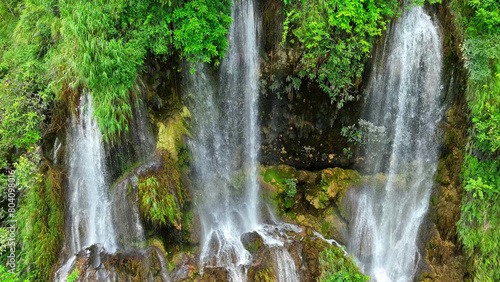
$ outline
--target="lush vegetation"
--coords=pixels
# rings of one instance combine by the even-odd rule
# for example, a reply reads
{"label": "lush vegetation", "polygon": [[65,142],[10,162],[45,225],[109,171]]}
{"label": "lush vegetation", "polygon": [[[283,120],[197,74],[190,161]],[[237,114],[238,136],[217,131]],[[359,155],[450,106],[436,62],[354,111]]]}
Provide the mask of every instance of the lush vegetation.
{"label": "lush vegetation", "polygon": [[[0,2],[0,216],[1,221],[6,216],[7,196],[7,169],[15,169],[20,199],[16,216],[19,223],[18,250],[19,263],[18,272],[22,278],[38,281],[48,281],[61,246],[63,209],[60,182],[61,173],[55,168],[48,168],[40,150],[36,149],[44,137],[62,129],[67,118],[79,105],[79,97],[84,92],[89,92],[92,97],[94,115],[107,142],[111,144],[119,142],[128,129],[142,84],[140,77],[145,68],[145,61],[152,58],[160,62],[174,61],[184,57],[193,62],[213,62],[217,64],[227,48],[226,34],[231,23],[230,13],[231,1],[199,0],[132,1],[116,0],[83,1],[79,0],[8,0]],[[167,200],[172,210],[161,210],[164,206],[153,208],[150,220],[160,224],[180,222],[176,204],[180,209],[182,202]],[[5,247],[4,229],[0,229],[0,249]],[[192,32],[200,28],[204,33]],[[148,185],[151,189],[159,187]]]}
{"label": "lush vegetation", "polygon": [[462,48],[466,67],[468,72],[467,90],[472,126],[470,137],[470,143],[463,167],[462,175],[465,192],[462,204],[462,213],[457,229],[465,251],[470,259],[470,264],[474,279],[478,281],[496,281],[500,280],[500,222],[500,157],[500,44],[500,4],[494,0],[479,1],[475,0],[453,0],[451,6],[459,24],[459,32],[464,41]]}
{"label": "lush vegetation", "polygon": [[284,189],[282,193],[282,196],[285,209],[288,209],[292,207],[295,203],[295,196],[297,192],[297,182],[298,182],[296,178],[288,178],[284,179]]}
{"label": "lush vegetation", "polygon": [[[39,147],[44,137],[61,129],[68,117],[79,105],[79,97],[84,92],[91,93],[95,117],[106,141],[110,144],[118,143],[127,131],[142,87],[141,76],[149,59],[174,65],[180,57],[193,63],[202,62],[218,65],[228,47],[227,34],[231,21],[229,0],[151,0],[138,1],[112,0],[6,0],[0,2],[0,219],[4,223],[7,215],[7,169],[15,169],[20,198],[16,216],[19,231],[17,241],[18,275],[12,275],[0,264],[0,280],[11,281],[49,281],[61,247],[64,213],[62,182],[64,171],[47,163]],[[477,281],[500,281],[500,142],[500,5],[497,0],[451,0],[451,7],[458,24],[458,34],[463,41],[461,49],[468,74],[467,93],[471,124],[470,141],[462,172],[465,192],[457,231],[470,264],[472,275]],[[300,89],[301,79],[314,80],[339,108],[357,96],[357,88],[373,46],[391,20],[399,14],[401,1],[393,0],[284,0],[286,14],[282,44],[301,51],[295,72],[286,77],[290,88]],[[160,173],[138,179],[138,197],[141,215],[155,227],[162,228],[168,225],[181,229],[183,203],[182,182],[177,166],[169,158]],[[368,277],[363,276],[349,257],[344,257],[340,250],[333,247],[322,252],[320,257],[321,281],[365,281]],[[274,179],[280,188],[278,201],[283,210],[292,208],[297,198],[297,179],[290,174],[279,175],[270,169],[264,176],[266,181]],[[383,141],[384,130],[361,120],[359,125],[344,128],[342,135],[357,145]],[[8,232],[3,225],[0,229],[0,251],[7,250]],[[374,140],[367,140],[367,132],[379,132],[381,137]],[[67,281],[75,280],[80,273],[73,272]],[[321,185],[326,186],[326,179],[322,174]]]}
{"label": "lush vegetation", "polygon": [[164,226],[169,222],[179,227],[180,218],[181,214],[177,206],[174,196],[168,192],[168,188],[161,185],[156,177],[152,176],[139,183],[139,193],[140,197],[139,202],[145,218],[157,226]]}
{"label": "lush vegetation", "polygon": [[398,13],[398,0],[370,0],[366,1],[346,0],[332,0],[324,1],[312,0],[310,1],[285,1],[285,3],[291,2],[286,8],[287,17],[284,23],[283,43],[288,42],[294,44],[297,40],[303,46],[298,75],[302,77],[306,76],[317,82],[322,89],[327,93],[340,109],[345,102],[355,98],[354,91],[355,82],[360,80],[366,61],[370,54],[375,38],[381,34],[392,17]]}
{"label": "lush vegetation", "polygon": [[180,230],[182,219],[182,210],[184,202],[182,182],[180,173],[174,161],[169,157],[168,153],[164,152],[165,161],[166,163],[164,169],[159,171],[153,175],[139,178],[138,191],[138,199],[141,215],[155,227],[160,228],[170,224]]}
{"label": "lush vegetation", "polygon": [[194,0],[186,3],[183,9],[176,9],[174,13],[174,17],[177,28],[174,30],[175,44],[176,48],[180,49],[182,55],[187,57],[192,62],[211,62],[213,58],[216,66],[220,63],[219,58],[223,58],[225,50],[229,47],[225,36],[232,21],[230,16],[231,0]]}
{"label": "lush vegetation", "polygon": [[318,281],[327,282],[359,282],[368,281],[369,277],[361,273],[352,258],[348,256],[345,256],[343,251],[339,248],[333,246],[329,248],[324,250],[320,254],[319,260],[321,272],[321,274]]}
{"label": "lush vegetation", "polygon": [[52,272],[50,270],[54,267],[57,260],[63,238],[63,229],[64,225],[63,208],[62,172],[47,167],[43,167],[40,173],[44,174],[44,180],[36,176],[37,172],[33,169],[30,176],[33,182],[24,188],[19,210],[15,216],[19,225],[19,232],[21,252],[19,254],[19,263],[18,270],[22,277],[29,279],[31,281],[50,281]]}

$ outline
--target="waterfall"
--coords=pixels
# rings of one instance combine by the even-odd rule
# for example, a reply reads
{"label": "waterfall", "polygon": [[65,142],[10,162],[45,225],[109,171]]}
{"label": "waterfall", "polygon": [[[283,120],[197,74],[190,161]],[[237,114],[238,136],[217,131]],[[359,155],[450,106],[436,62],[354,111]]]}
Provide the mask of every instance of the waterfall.
{"label": "waterfall", "polygon": [[[436,140],[437,127],[444,113],[441,86],[442,56],[440,35],[437,27],[421,7],[414,7],[404,11],[402,15],[390,28],[383,46],[376,55],[367,91],[367,108],[364,113],[364,118],[378,126],[384,126],[387,130],[387,138],[390,142],[368,144],[366,150],[367,156],[374,155],[373,159],[368,161],[371,173],[386,172],[383,188],[377,187],[377,183],[353,192],[349,197],[354,206],[355,219],[351,228],[351,237],[348,247],[349,252],[354,254],[362,270],[376,281],[412,281],[416,273],[418,262],[421,258],[417,245],[417,238],[422,221],[427,211],[438,159],[439,144]],[[390,152],[390,157],[384,156],[384,152]]]}
{"label": "waterfall", "polygon": [[300,280],[297,274],[295,264],[290,254],[284,247],[279,247],[274,249],[274,253],[275,258],[274,258],[277,263],[278,273],[277,277],[277,281],[290,282],[299,282]]}
{"label": "waterfall", "polygon": [[[232,8],[233,23],[229,31],[229,50],[221,64],[218,80],[213,78],[206,66],[199,64],[194,74],[187,74],[187,97],[190,101],[190,108],[192,115],[192,139],[189,143],[193,157],[193,173],[197,196],[196,204],[200,217],[202,230],[200,263],[202,267],[226,267],[232,281],[246,281],[246,271],[251,262],[252,256],[241,243],[241,235],[261,228],[258,174],[258,160],[260,141],[260,130],[258,122],[258,38],[259,24],[253,0],[235,1]],[[295,281],[287,278],[291,275],[296,278],[295,265],[281,265],[278,270],[282,281]],[[284,248],[277,251],[275,260],[280,264],[294,262]]]}
{"label": "waterfall", "polygon": [[55,274],[54,281],[65,281],[73,266],[76,258],[74,255],[82,250],[95,244],[107,252],[112,253],[117,250],[117,243],[111,215],[111,204],[106,183],[106,168],[104,156],[105,155],[101,132],[96,121],[92,116],[92,100],[89,93],[84,93],[81,97],[77,116],[73,116],[71,126],[68,131],[67,140],[69,149],[67,155],[69,167],[68,180],[68,205],[66,221],[66,235],[65,246],[67,259],[65,263]]}
{"label": "waterfall", "polygon": [[77,253],[83,248],[97,243],[109,252],[114,252],[117,248],[117,244],[111,216],[111,210],[105,174],[106,170],[104,156],[105,155],[101,132],[96,121],[92,116],[92,100],[89,94],[84,94],[81,98],[77,121],[72,121],[73,125],[68,134],[68,143],[70,150],[68,150],[69,166],[69,193],[68,219],[70,219],[68,236],[67,241],[71,242],[71,254]]}

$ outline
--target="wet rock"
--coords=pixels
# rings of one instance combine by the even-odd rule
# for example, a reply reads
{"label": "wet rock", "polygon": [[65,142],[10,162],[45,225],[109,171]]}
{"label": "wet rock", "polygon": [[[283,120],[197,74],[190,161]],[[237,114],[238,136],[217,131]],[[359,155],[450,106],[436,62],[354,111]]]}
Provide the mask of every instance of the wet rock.
{"label": "wet rock", "polygon": [[220,267],[206,267],[205,269],[204,267],[204,272],[200,280],[197,281],[202,282],[222,282],[229,281],[230,275],[229,277],[229,272],[227,269]]}
{"label": "wet rock", "polygon": [[258,249],[258,252],[254,256],[252,263],[248,271],[247,276],[249,282],[252,281],[258,282],[259,281],[276,281],[277,273],[276,274],[277,269],[276,262],[273,258],[273,254],[271,249],[267,246],[262,246],[264,247]]}
{"label": "wet rock", "polygon": [[323,222],[321,226],[321,231],[326,237],[330,238],[334,238],[341,243],[345,243],[348,235],[348,225],[346,220],[340,215],[338,211],[331,207],[325,210]]}
{"label": "wet rock", "polygon": [[124,246],[132,246],[137,245],[137,242],[145,240],[142,220],[139,216],[138,196],[137,186],[138,184],[137,179],[144,176],[153,171],[161,170],[163,166],[163,162],[160,155],[155,155],[152,159],[136,167],[130,172],[119,178],[110,189],[112,206],[111,210],[113,218],[114,228],[115,229],[118,241]]}
{"label": "wet rock", "polygon": [[253,254],[259,251],[259,250],[264,244],[262,237],[256,232],[255,231],[253,232],[245,233],[241,235],[241,241],[244,246],[249,252]]}
{"label": "wet rock", "polygon": [[185,120],[191,117],[190,113],[187,107],[183,107],[182,110],[175,114],[164,122],[157,122],[158,132],[158,136],[157,149],[163,148],[167,150],[174,161],[177,162],[179,153],[177,148],[181,148],[183,135],[187,135],[188,131],[185,125]]}
{"label": "wet rock", "polygon": [[77,255],[69,273],[76,269],[80,272],[77,281],[169,281],[169,276],[166,267],[166,263],[163,252],[154,246],[138,252],[131,252],[127,253],[121,252],[114,254],[107,253],[106,250],[98,245],[93,245],[80,251]]}
{"label": "wet rock", "polygon": [[316,209],[325,209],[330,203],[330,197],[327,190],[326,190],[322,187],[315,187],[308,190],[305,199]]}

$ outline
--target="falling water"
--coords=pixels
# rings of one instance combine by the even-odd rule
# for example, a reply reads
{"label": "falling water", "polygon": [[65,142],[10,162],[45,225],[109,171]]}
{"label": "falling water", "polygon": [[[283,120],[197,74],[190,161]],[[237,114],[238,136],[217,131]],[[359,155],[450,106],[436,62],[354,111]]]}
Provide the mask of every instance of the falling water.
{"label": "falling water", "polygon": [[101,133],[96,121],[92,116],[92,101],[89,94],[82,96],[78,112],[78,120],[74,123],[68,134],[69,154],[69,199],[68,216],[70,224],[67,241],[71,242],[71,254],[77,253],[83,248],[98,243],[109,252],[114,252],[117,247],[112,221],[110,203],[105,179],[104,150]]}
{"label": "falling water", "polygon": [[69,150],[67,155],[69,167],[68,182],[68,197],[69,201],[66,224],[65,256],[65,263],[55,274],[54,281],[65,281],[74,265],[76,258],[75,254],[88,247],[97,244],[101,250],[111,253],[116,252],[117,244],[111,216],[111,202],[109,198],[105,175],[106,170],[104,156],[104,150],[101,132],[96,121],[92,116],[93,107],[90,94],[84,93],[81,97],[79,106],[77,110],[79,116],[73,116],[72,125],[69,129],[67,138]]}
{"label": "falling water", "polygon": [[[241,242],[241,235],[260,228],[260,212],[258,174],[258,151],[260,145],[258,119],[258,34],[259,26],[253,0],[234,1],[232,11],[233,23],[229,31],[230,48],[220,67],[219,80],[214,80],[204,65],[196,65],[197,71],[191,75],[187,75],[188,85],[188,97],[192,99],[190,107],[193,119],[193,138],[190,145],[193,156],[193,168],[197,190],[199,194],[197,204],[202,226],[202,240],[201,263],[202,267],[226,267],[233,281],[245,281],[247,269],[252,258]],[[276,251],[277,264],[287,263],[289,267],[281,266],[280,275],[284,281],[295,281],[289,275],[296,275],[294,264],[286,250]],[[281,254],[285,251],[288,256]]]}
{"label": "falling water", "polygon": [[[364,117],[377,126],[384,126],[387,130],[389,142],[367,145],[367,154],[376,154],[370,166],[372,172],[386,172],[383,188],[377,188],[376,183],[350,195],[355,205],[355,220],[351,232],[351,239],[348,247],[359,262],[363,271],[377,281],[412,281],[415,275],[418,262],[421,258],[417,246],[417,238],[423,218],[427,210],[438,156],[439,145],[436,139],[437,126],[443,115],[441,80],[442,58],[440,34],[436,25],[420,6],[404,11],[401,17],[392,25],[382,49],[377,53],[367,91],[368,102]],[[381,152],[391,152],[389,157],[384,157]]]}

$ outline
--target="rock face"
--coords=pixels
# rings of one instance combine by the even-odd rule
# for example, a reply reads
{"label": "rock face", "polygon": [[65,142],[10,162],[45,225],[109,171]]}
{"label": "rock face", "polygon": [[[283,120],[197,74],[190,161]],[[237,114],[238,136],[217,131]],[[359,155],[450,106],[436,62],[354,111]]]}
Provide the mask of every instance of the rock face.
{"label": "rock face", "polygon": [[160,170],[163,164],[160,157],[156,156],[155,158],[135,168],[129,173],[121,177],[111,188],[112,215],[115,223],[114,227],[118,236],[118,240],[122,245],[129,246],[137,242],[145,240],[143,227],[143,220],[139,218],[139,212],[137,190],[137,178],[146,175],[151,171],[155,171]]}
{"label": "rock face", "polygon": [[444,45],[445,61],[444,66],[446,99],[450,101],[451,107],[446,113],[446,121],[443,125],[444,136],[442,152],[435,179],[436,184],[433,190],[429,210],[420,235],[421,248],[426,254],[421,266],[421,281],[463,281],[469,279],[466,259],[462,253],[461,244],[458,239],[456,225],[460,217],[461,212],[460,208],[463,194],[462,182],[460,176],[464,159],[464,149],[467,143],[467,132],[469,125],[467,115],[464,89],[466,84],[467,75],[463,67],[463,60],[459,33],[456,29],[455,20],[446,1],[437,9],[437,14],[443,24],[446,34],[451,34],[449,44]]}
{"label": "rock face", "polygon": [[169,281],[170,279],[166,269],[166,264],[161,250],[153,246],[141,252],[129,253],[118,253],[113,255],[106,253],[103,249],[96,245],[92,245],[78,253],[70,268],[70,273],[78,272],[76,281],[156,281]]}
{"label": "rock face", "polygon": [[[325,271],[325,267],[321,265],[319,257],[321,252],[330,248],[336,249],[338,253],[344,254],[342,250],[331,244],[316,233],[312,228],[303,226],[296,226],[290,229],[283,225],[270,226],[268,232],[273,233],[283,244],[265,244],[263,236],[258,232],[251,232],[243,234],[241,239],[244,246],[252,255],[251,261],[246,267],[246,275],[247,281],[253,281],[257,282],[268,281],[277,281],[282,273],[283,269],[277,261],[283,262],[281,257],[285,250],[289,255],[287,262],[295,267],[299,281],[317,281],[318,277]],[[197,268],[198,259],[195,255],[188,253],[180,252],[172,255],[169,265],[171,266],[170,273],[172,281],[230,281],[230,277],[227,269],[216,267],[206,267],[202,269]]]}
{"label": "rock face", "polygon": [[261,9],[263,16],[263,26],[262,45],[264,54],[261,59],[260,96],[260,120],[262,131],[261,163],[265,165],[275,165],[284,164],[292,166],[298,169],[315,170],[336,166],[346,168],[350,166],[353,159],[349,159],[342,149],[350,147],[345,138],[340,135],[343,126],[352,125],[358,120],[362,101],[358,100],[349,102],[340,110],[332,103],[329,96],[320,89],[317,83],[300,74],[301,67],[299,63],[304,47],[298,42],[281,46],[284,16],[282,10],[283,2],[275,0],[261,2]]}
{"label": "rock face", "polygon": [[459,103],[452,106],[447,113],[447,122],[445,126],[445,149],[439,164],[436,179],[436,183],[431,200],[431,205],[422,236],[422,248],[426,250],[425,265],[422,266],[422,281],[463,281],[466,269],[466,261],[462,254],[456,231],[456,224],[460,218],[460,209],[463,191],[460,174],[464,157],[464,152],[460,149],[465,146],[466,140],[464,125],[467,124],[465,115]]}
{"label": "rock face", "polygon": [[[292,167],[284,165],[277,166],[261,167],[262,177],[261,181],[264,192],[273,202],[276,206],[279,214],[283,215],[287,221],[302,225],[311,227],[327,236],[341,242],[345,242],[344,238],[347,234],[347,223],[344,214],[344,197],[345,193],[348,189],[357,187],[365,178],[355,171],[338,168],[330,168],[315,172],[301,170],[299,171]],[[296,193],[290,200],[289,191],[289,179],[296,179]],[[288,202],[292,202],[291,206]]]}

